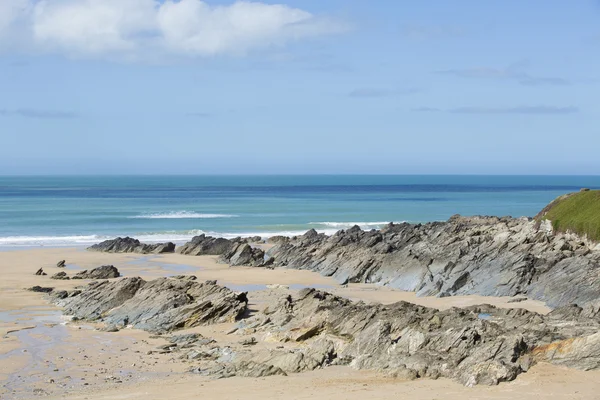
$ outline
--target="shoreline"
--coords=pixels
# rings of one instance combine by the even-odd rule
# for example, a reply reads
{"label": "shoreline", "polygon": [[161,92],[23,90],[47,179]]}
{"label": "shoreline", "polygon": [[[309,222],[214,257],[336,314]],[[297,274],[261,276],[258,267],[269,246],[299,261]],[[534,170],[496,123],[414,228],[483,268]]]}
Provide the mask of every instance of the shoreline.
{"label": "shoreline", "polygon": [[[216,263],[213,256],[114,254],[83,251],[77,248],[0,252],[0,271],[5,278],[0,283],[0,316],[12,315],[10,322],[1,319],[0,366],[3,391],[16,389],[18,393],[6,392],[7,398],[29,398],[35,389],[37,394],[47,393],[49,398],[89,399],[138,398],[188,398],[194,394],[210,398],[238,399],[240,391],[231,389],[233,385],[254,392],[245,398],[289,398],[289,386],[295,387],[299,398],[309,398],[317,392],[334,399],[357,399],[365,395],[378,399],[389,398],[390,393],[401,395],[411,394],[416,399],[428,399],[435,394],[452,393],[444,397],[451,399],[475,395],[483,399],[499,399],[518,388],[524,399],[534,399],[540,388],[554,385],[557,399],[573,398],[575,391],[591,396],[600,386],[600,371],[583,372],[545,364],[538,365],[512,382],[495,387],[468,388],[447,379],[424,379],[406,382],[374,372],[353,370],[348,367],[330,367],[287,377],[211,379],[186,373],[186,364],[175,362],[172,355],[153,353],[165,340],[142,331],[128,328],[116,333],[99,332],[93,323],[65,323],[58,308],[48,303],[42,294],[27,292],[24,288],[36,285],[69,289],[83,282],[50,280],[48,276],[59,271],[55,263],[62,258],[67,260],[67,272],[71,273],[105,264],[116,265],[124,276],[141,276],[148,279],[184,272],[198,276],[199,280],[217,279],[224,286],[286,285],[323,286],[325,290],[350,299],[388,304],[398,301],[407,301],[432,307],[446,308],[488,303],[511,308],[526,308],[545,314],[549,309],[539,302],[508,303],[509,298],[495,298],[479,296],[462,296],[458,298],[417,298],[415,294],[367,284],[352,284],[342,288],[334,280],[310,271],[240,267],[232,267]],[[269,300],[297,290],[262,289],[250,291],[251,308],[258,310]],[[196,328],[192,331],[221,340],[232,340],[223,334],[231,325],[220,324]],[[50,275],[45,277],[32,275],[40,266]],[[556,384],[557,379],[564,381],[561,385]]]}

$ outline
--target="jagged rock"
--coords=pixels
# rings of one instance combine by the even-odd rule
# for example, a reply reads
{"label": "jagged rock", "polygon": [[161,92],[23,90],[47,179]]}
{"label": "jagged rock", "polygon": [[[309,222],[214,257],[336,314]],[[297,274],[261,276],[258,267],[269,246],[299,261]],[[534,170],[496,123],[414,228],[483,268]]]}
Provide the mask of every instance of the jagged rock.
{"label": "jagged rock", "polygon": [[287,242],[291,239],[289,237],[283,236],[273,236],[269,238],[268,237],[267,243],[272,244],[278,244],[283,242]]}
{"label": "jagged rock", "polygon": [[177,248],[177,252],[182,254],[195,256],[206,255],[222,255],[228,251],[234,242],[230,240],[222,238],[214,238],[203,234],[192,238],[191,241]]}
{"label": "jagged rock", "polygon": [[[406,379],[422,377],[448,377],[468,386],[481,384],[490,385],[515,379],[517,375],[528,369],[534,360],[542,359],[579,368],[597,368],[600,364],[600,336],[597,332],[600,321],[581,316],[582,308],[569,307],[545,317],[522,309],[499,309],[488,305],[441,311],[404,302],[388,305],[368,305],[361,302],[356,303],[315,289],[303,289],[294,300],[290,295],[274,306],[267,307],[264,312],[240,323],[238,333],[243,334],[248,330],[262,334],[270,341],[301,342],[303,347],[293,350],[266,350],[237,356],[234,369],[239,372],[241,363],[251,360],[259,364],[276,367],[287,373],[314,369],[330,364],[350,365],[355,368],[377,370]],[[549,357],[544,345],[554,348],[564,342],[573,346],[569,356]],[[565,317],[570,318],[574,323],[564,324]]]}
{"label": "jagged rock", "polygon": [[41,268],[37,270],[35,274],[37,276],[44,276],[48,275],[43,271],[43,268]]}
{"label": "jagged rock", "polygon": [[596,333],[591,335],[582,337],[568,339],[540,346],[533,349],[532,354],[536,360],[550,362],[554,364],[585,370],[591,370],[600,368],[600,333]]}
{"label": "jagged rock", "polygon": [[193,281],[162,278],[147,282],[139,278],[126,278],[119,281],[109,281],[93,282],[79,295],[56,301],[57,305],[62,305],[66,314],[89,320],[101,320],[110,325],[131,325],[136,328],[158,333],[220,322],[234,321],[242,316],[246,310],[247,304],[246,293],[236,293],[226,288],[210,283],[201,283]]}
{"label": "jagged rock", "polygon": [[66,265],[66,261],[64,260],[62,260],[58,262],[56,266],[58,267],[56,268],[64,268]]}
{"label": "jagged rock", "polygon": [[340,283],[376,283],[407,291],[414,291],[420,296],[484,295],[489,296],[522,296],[543,301],[553,307],[576,303],[582,305],[600,296],[600,280],[595,278],[600,265],[600,248],[573,234],[554,233],[550,222],[539,223],[529,218],[468,217],[454,216],[446,222],[436,222],[425,224],[390,224],[379,231],[363,231],[357,226],[330,236],[311,230],[304,235],[294,238],[277,240],[275,246],[267,254],[274,257],[274,266],[310,270],[335,278]]}
{"label": "jagged rock", "polygon": [[51,276],[50,279],[59,280],[68,280],[70,279],[67,274],[67,273],[63,271],[64,272],[59,272]]}
{"label": "jagged rock", "polygon": [[246,239],[238,238],[232,240],[207,236],[203,234],[195,237],[189,242],[178,248],[177,251],[182,254],[197,256],[204,255],[214,255],[219,256],[219,262],[230,264],[232,266],[265,266],[271,263],[273,260],[265,261],[265,252],[259,248],[252,247],[249,243],[260,237]]}
{"label": "jagged rock", "polygon": [[120,273],[117,268],[111,265],[107,265],[95,268],[90,271],[85,270],[78,273],[71,279],[111,279],[120,277]]}
{"label": "jagged rock", "polygon": [[234,243],[227,252],[226,252],[221,256],[220,261],[228,264],[232,266],[261,266],[265,265],[265,256],[264,251],[258,248],[254,248],[246,243]]}
{"label": "jagged rock", "polygon": [[128,237],[123,238],[119,237],[118,238],[101,242],[90,247],[86,250],[93,251],[115,253],[128,253],[151,254],[173,253],[175,250],[175,244],[170,242],[166,243],[150,244],[145,244],[136,239]]}

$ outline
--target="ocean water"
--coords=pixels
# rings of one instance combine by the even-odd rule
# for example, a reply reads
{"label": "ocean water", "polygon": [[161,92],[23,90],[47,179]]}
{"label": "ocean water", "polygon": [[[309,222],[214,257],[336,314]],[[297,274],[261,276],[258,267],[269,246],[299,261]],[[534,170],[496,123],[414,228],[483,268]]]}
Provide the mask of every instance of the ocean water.
{"label": "ocean water", "polygon": [[0,177],[0,247],[88,245],[109,238],[128,235],[147,242],[173,241],[181,243],[200,233],[223,237],[247,236],[298,235],[313,227],[320,232],[330,233],[358,224],[364,229],[378,228],[389,222],[422,222],[446,220],[453,214],[473,215],[532,216],[557,196],[585,187],[600,188],[600,177],[588,176],[129,176],[115,177],[66,176],[62,177]]}

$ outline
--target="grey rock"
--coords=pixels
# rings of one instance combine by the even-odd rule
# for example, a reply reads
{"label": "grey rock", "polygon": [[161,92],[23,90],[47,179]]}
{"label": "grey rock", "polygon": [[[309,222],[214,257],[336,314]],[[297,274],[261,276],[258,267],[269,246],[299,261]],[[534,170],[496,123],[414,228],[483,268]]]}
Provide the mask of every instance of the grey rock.
{"label": "grey rock", "polygon": [[156,333],[160,333],[214,323],[235,321],[245,313],[247,306],[246,293],[235,293],[227,288],[209,283],[200,283],[193,281],[162,278],[147,282],[139,278],[125,278],[119,281],[104,281],[92,283],[79,295],[55,301],[58,305],[62,305],[66,314],[89,320],[101,320],[109,325],[131,325],[136,328]]}
{"label": "grey rock", "polygon": [[277,267],[312,270],[334,278],[340,283],[376,283],[407,291],[414,291],[420,296],[484,295],[489,296],[522,296],[543,301],[553,307],[576,303],[581,305],[600,297],[600,280],[596,279],[596,272],[600,267],[600,248],[573,234],[553,233],[550,222],[540,223],[528,218],[468,217],[454,216],[447,221],[424,224],[390,224],[379,231],[362,231],[358,226],[327,237],[312,230],[300,237],[277,240],[275,246],[267,252]]}
{"label": "grey rock", "polygon": [[[520,309],[499,309],[488,305],[441,311],[404,302],[387,305],[370,305],[352,301],[313,289],[303,289],[296,298],[286,297],[277,304],[266,307],[262,315],[256,315],[243,324],[265,334],[272,341],[304,343],[299,349],[293,351],[276,349],[238,355],[234,364],[251,360],[262,365],[272,365],[287,373],[309,370],[331,364],[348,365],[358,369],[373,369],[406,379],[448,377],[468,386],[496,384],[514,379],[539,359],[582,369],[598,368],[600,364],[600,321],[582,316],[582,308],[568,307],[546,316]],[[558,347],[566,348],[559,357],[552,350]],[[567,318],[573,323],[564,324]],[[243,326],[239,332],[244,333]]]}
{"label": "grey rock", "polygon": [[208,255],[212,255],[219,256],[219,262],[228,264],[232,266],[266,266],[272,262],[265,260],[265,252],[261,249],[248,244],[261,237],[244,239],[238,238],[232,240],[207,236],[203,234],[195,237],[189,242],[179,247],[177,251],[182,254],[195,256]]}
{"label": "grey rock", "polygon": [[221,256],[220,261],[228,264],[232,266],[265,266],[265,256],[264,251],[258,248],[254,248],[246,243],[237,243],[232,245],[228,251]]}
{"label": "grey rock", "polygon": [[70,279],[67,274],[67,273],[63,271],[64,272],[59,272],[51,276],[50,279],[59,280],[68,280]]}
{"label": "grey rock", "polygon": [[66,261],[64,260],[60,260],[62,261],[57,262],[57,268],[64,268],[66,265]]}
{"label": "grey rock", "polygon": [[43,271],[43,268],[41,268],[37,270],[35,274],[37,276],[44,276],[48,275]]}
{"label": "grey rock", "polygon": [[234,242],[223,238],[214,238],[203,234],[192,238],[191,241],[177,248],[177,252],[182,254],[195,256],[206,255],[222,255],[228,251]]}
{"label": "grey rock", "polygon": [[54,288],[48,287],[34,286],[28,289],[28,290],[33,292],[42,293],[49,293],[53,292]]}
{"label": "grey rock", "polygon": [[145,244],[136,239],[128,237],[123,238],[119,237],[114,239],[105,241],[90,247],[86,250],[93,251],[115,253],[128,253],[151,254],[173,253],[175,250],[175,244],[170,242],[166,243],[150,244]]}
{"label": "grey rock", "polygon": [[95,268],[90,271],[85,270],[78,273],[71,279],[111,279],[120,277],[120,273],[117,268],[111,265],[107,265]]}

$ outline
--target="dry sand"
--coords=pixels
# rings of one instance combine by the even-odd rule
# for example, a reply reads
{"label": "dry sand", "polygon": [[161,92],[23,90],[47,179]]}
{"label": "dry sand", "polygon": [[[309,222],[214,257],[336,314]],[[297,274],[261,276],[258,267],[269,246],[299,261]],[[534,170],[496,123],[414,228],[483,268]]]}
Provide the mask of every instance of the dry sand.
{"label": "dry sand", "polygon": [[[443,298],[417,298],[414,294],[368,285],[352,285],[343,289],[333,280],[308,271],[252,268],[233,268],[216,263],[213,257],[192,257],[173,254],[153,256],[95,253],[77,249],[41,249],[36,250],[0,252],[0,399],[38,397],[80,399],[186,399],[196,397],[211,399],[301,399],[308,398],[349,399],[407,397],[414,399],[600,399],[600,371],[585,372],[566,369],[544,364],[538,365],[515,381],[494,387],[467,388],[446,379],[405,382],[386,378],[379,374],[336,367],[283,377],[213,380],[186,372],[190,365],[182,362],[170,354],[157,354],[156,347],[165,343],[164,339],[151,336],[144,332],[128,329],[115,333],[100,332],[93,324],[65,323],[58,309],[48,304],[42,294],[29,292],[23,289],[36,285],[68,289],[81,285],[81,281],[52,281],[48,277],[62,269],[56,268],[56,262],[65,258],[69,274],[107,264],[116,265],[124,276],[142,276],[145,280],[167,275],[194,274],[201,280],[214,279],[237,290],[250,290],[251,308],[260,309],[265,302],[287,294],[285,289],[265,289],[267,284],[290,285],[292,289],[315,286],[349,298],[371,302],[390,303],[403,300],[441,309],[451,307],[487,303],[502,307],[520,307],[543,313],[550,311],[543,303],[530,300],[517,303],[507,303],[511,299],[474,296]],[[224,333],[230,326],[222,324],[193,330],[220,341],[231,340]],[[35,271],[42,266],[49,276],[35,276]]]}

